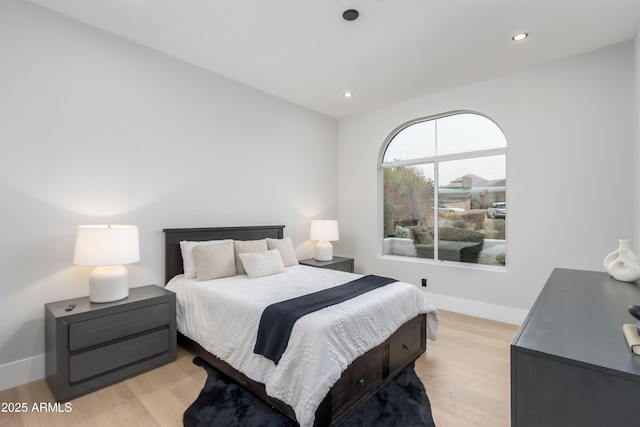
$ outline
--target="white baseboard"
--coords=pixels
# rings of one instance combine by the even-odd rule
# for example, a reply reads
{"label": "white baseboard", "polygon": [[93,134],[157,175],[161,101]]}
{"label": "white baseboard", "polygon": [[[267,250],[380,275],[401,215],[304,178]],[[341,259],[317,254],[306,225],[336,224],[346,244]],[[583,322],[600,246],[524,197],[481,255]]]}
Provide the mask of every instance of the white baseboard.
{"label": "white baseboard", "polygon": [[45,377],[45,354],[39,355],[9,363],[0,366],[0,391],[8,389],[40,379]]}
{"label": "white baseboard", "polygon": [[468,315],[515,325],[521,325],[528,314],[528,310],[519,309],[510,307],[463,299],[439,294],[427,293],[430,302],[438,308]]}

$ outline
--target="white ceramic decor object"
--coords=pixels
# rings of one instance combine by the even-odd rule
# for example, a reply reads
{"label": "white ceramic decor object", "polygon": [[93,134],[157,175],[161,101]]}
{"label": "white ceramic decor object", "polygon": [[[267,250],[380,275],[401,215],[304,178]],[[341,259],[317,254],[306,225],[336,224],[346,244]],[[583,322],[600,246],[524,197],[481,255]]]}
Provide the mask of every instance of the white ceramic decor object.
{"label": "white ceramic decor object", "polygon": [[634,282],[640,279],[640,260],[630,249],[628,240],[621,240],[619,242],[619,248],[605,257],[603,264],[608,273],[617,280],[628,282]]}

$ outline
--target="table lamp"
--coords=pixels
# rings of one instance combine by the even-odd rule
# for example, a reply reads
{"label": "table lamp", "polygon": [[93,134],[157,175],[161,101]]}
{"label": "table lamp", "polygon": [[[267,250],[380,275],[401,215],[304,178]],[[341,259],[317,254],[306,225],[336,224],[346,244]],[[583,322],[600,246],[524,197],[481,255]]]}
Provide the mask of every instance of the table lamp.
{"label": "table lamp", "polygon": [[333,247],[330,241],[335,241],[339,240],[338,221],[336,220],[312,220],[310,228],[310,239],[319,241],[318,242],[315,247],[315,259],[319,261],[329,261],[333,259]]}
{"label": "table lamp", "polygon": [[84,225],[78,227],[74,255],[74,265],[96,266],[89,275],[90,291],[89,300],[94,303],[103,303],[121,300],[129,295],[128,270],[122,264],[134,263],[140,261],[138,227],[129,225]]}

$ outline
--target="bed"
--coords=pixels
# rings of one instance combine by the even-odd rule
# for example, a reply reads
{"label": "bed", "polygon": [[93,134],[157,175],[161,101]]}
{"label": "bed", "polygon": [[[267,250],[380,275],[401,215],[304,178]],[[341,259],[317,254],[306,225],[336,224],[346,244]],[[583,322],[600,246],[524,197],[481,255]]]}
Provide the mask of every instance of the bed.
{"label": "bed", "polygon": [[[215,355],[206,349],[213,347],[206,339],[206,334],[189,331],[187,326],[179,327],[179,341],[181,345],[206,360],[215,367],[248,389],[275,408],[302,425],[326,426],[337,425],[344,420],[363,402],[373,395],[426,350],[427,325],[434,339],[437,325],[437,315],[434,307],[430,306],[396,328],[380,343],[358,355],[345,366],[336,381],[331,380],[331,385],[318,404],[313,406],[314,413],[309,416],[300,410],[298,402],[286,403],[289,398],[273,392],[274,387],[254,372],[247,368],[262,363],[254,361],[245,363],[213,348]],[[184,282],[182,253],[180,247],[180,241],[205,241],[231,239],[236,240],[282,239],[284,226],[250,226],[242,227],[165,229],[165,281],[173,291],[179,290]],[[292,280],[289,276],[302,280],[309,274],[340,275],[340,280],[346,281],[351,277],[360,277],[350,273],[329,271],[305,266],[288,267],[277,280]],[[177,291],[178,310],[195,310],[187,307],[187,298]],[[238,276],[230,279],[234,286],[249,286],[247,276]],[[322,276],[328,281],[337,281],[338,277]],[[275,367],[276,372],[284,363],[286,373],[287,363],[282,362]],[[287,360],[296,360],[305,358],[290,356]],[[265,278],[267,285],[275,281],[271,278]],[[296,366],[297,372],[305,372],[303,368]],[[182,298],[184,306],[180,307]],[[254,355],[245,357],[262,357]],[[428,326],[427,317],[431,320]],[[306,390],[304,383],[302,391]]]}

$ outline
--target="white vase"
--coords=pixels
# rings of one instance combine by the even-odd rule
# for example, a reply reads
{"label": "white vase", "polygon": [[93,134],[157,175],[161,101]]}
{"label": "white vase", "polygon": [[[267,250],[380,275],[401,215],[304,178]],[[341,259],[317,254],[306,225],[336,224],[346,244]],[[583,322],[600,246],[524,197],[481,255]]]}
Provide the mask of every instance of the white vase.
{"label": "white vase", "polygon": [[604,268],[608,270],[609,265],[618,257],[621,250],[626,250],[633,262],[640,264],[640,260],[630,249],[629,240],[620,239],[619,242],[619,248],[612,252],[606,256],[603,262]]}
{"label": "white vase", "polygon": [[630,249],[628,240],[619,240],[619,248],[605,257],[603,264],[608,273],[618,281],[633,282],[640,280],[640,260]]}

